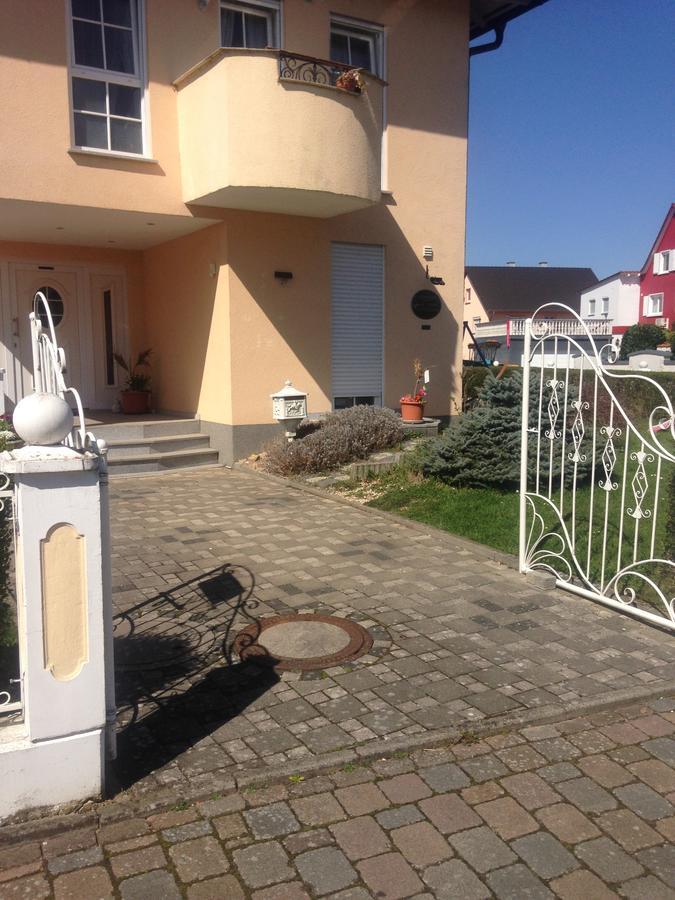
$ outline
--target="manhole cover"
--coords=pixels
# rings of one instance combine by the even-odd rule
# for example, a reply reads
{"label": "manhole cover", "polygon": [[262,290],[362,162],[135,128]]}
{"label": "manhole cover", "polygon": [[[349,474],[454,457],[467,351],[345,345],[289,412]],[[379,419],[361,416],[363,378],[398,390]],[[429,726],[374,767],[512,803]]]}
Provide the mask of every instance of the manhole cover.
{"label": "manhole cover", "polygon": [[363,627],[350,620],[337,617],[312,614],[298,614],[263,619],[243,629],[234,640],[233,648],[242,660],[253,660],[271,665],[280,670],[310,671],[324,668],[358,658],[368,652],[373,644],[373,638]]}

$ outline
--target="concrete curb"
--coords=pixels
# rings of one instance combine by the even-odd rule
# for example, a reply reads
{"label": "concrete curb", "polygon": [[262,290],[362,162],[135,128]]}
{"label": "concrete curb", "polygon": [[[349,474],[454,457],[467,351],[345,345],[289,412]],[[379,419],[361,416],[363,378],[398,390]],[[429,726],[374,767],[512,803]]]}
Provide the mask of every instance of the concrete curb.
{"label": "concrete curb", "polygon": [[[397,754],[407,755],[421,749],[431,749],[460,743],[468,734],[473,742],[495,734],[508,732],[535,725],[551,724],[655,699],[675,696],[675,678],[658,686],[624,689],[558,706],[554,704],[510,713],[466,724],[464,728],[450,727],[390,740],[382,739],[360,746],[288,763],[264,767],[247,772],[223,772],[217,792],[225,795],[286,782],[292,774],[311,777],[333,771],[347,765],[361,766]],[[165,811],[182,802],[196,803],[213,797],[214,786],[192,791],[173,786],[147,792],[138,799],[123,792],[107,800],[86,802],[79,810],[74,808],[32,810],[28,817],[5,820],[0,831],[0,846],[47,837],[57,833]]]}

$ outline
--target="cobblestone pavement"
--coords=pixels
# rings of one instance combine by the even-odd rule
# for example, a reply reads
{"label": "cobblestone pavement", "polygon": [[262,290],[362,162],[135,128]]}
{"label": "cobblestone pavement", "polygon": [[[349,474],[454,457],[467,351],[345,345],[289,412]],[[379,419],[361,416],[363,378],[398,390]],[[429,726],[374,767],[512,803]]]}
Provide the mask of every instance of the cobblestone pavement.
{"label": "cobblestone pavement", "polygon": [[[115,479],[112,484],[113,563],[117,634],[118,696],[122,729],[116,771],[119,786],[139,795],[163,787],[177,797],[231,788],[234,778],[269,767],[296,767],[329,754],[369,753],[385,740],[406,742],[459,733],[493,717],[548,717],[623,696],[655,696],[675,681],[675,640],[668,634],[580,598],[532,583],[499,561],[439,532],[299,490],[279,481],[237,470],[217,469],[181,475]],[[238,662],[228,651],[234,635],[257,617],[291,612],[315,612],[352,618],[369,630],[375,642],[369,654],[349,664],[318,672],[278,674]]]}
{"label": "cobblestone pavement", "polygon": [[599,900],[618,897],[651,900],[675,899],[675,700],[663,699],[548,725],[538,725],[376,760],[368,765],[348,764],[312,777],[291,776],[282,782],[252,786],[246,791],[216,794],[202,801],[135,807],[112,801],[91,812],[6,827],[0,832],[0,899],[100,900],[114,896],[123,900],[243,900],[299,900],[322,897],[344,900],[418,898],[453,900],[552,898]]}

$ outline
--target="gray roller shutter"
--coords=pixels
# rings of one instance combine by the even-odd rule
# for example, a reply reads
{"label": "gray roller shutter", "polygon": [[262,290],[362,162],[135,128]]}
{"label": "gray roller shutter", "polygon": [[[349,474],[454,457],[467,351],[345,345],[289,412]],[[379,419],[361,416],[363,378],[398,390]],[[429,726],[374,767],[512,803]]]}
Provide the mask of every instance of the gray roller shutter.
{"label": "gray roller shutter", "polygon": [[374,395],[376,403],[381,403],[383,370],[384,247],[375,245],[332,243],[332,397]]}

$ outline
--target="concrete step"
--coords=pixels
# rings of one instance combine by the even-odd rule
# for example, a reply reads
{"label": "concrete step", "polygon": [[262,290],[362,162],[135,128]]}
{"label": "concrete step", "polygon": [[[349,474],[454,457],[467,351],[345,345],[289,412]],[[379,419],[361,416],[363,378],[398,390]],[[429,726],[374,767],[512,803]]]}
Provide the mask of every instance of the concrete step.
{"label": "concrete step", "polygon": [[218,465],[218,451],[207,446],[188,449],[160,452],[152,452],[108,458],[109,469],[110,475],[125,474],[156,473],[170,471],[180,468],[192,468]]}
{"label": "concrete step", "polygon": [[150,437],[107,440],[109,462],[124,458],[137,457],[137,456],[204,448],[210,448],[209,436],[197,432],[189,434],[158,435]]}
{"label": "concrete step", "polygon": [[88,426],[90,431],[107,442],[173,436],[194,434],[200,431],[199,421],[193,418],[163,419],[135,419],[130,416],[128,420],[111,424],[92,424]]}

